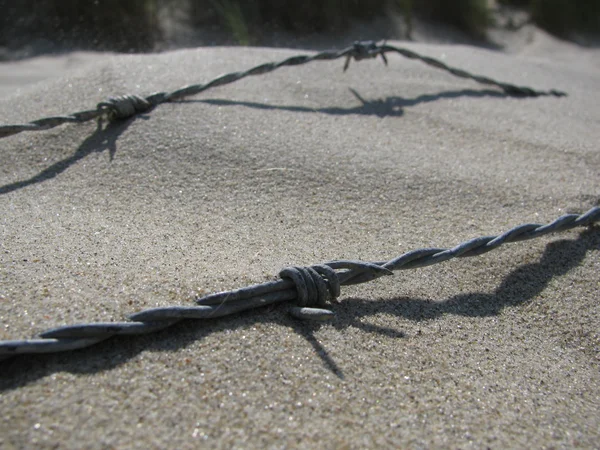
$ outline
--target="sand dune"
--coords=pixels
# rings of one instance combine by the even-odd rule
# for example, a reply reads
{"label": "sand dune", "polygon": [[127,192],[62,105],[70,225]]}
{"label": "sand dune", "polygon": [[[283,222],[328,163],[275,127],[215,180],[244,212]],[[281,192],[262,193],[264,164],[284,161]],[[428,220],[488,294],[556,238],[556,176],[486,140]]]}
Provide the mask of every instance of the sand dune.
{"label": "sand dune", "polygon": [[[195,296],[265,281],[289,264],[308,265],[335,259],[385,260],[415,248],[452,246],[467,239],[500,233],[523,222],[546,223],[565,213],[581,213],[598,204],[600,91],[597,53],[542,37],[525,49],[509,54],[460,45],[394,43],[465,69],[520,85],[568,91],[568,97],[519,99],[394,55],[387,68],[379,61],[361,61],[342,72],[343,62],[317,62],[239,81],[123,122],[71,124],[42,132],[23,133],[0,140],[0,340],[30,338],[52,326],[92,321],[119,321],[142,308],[192,304]],[[597,226],[510,245],[481,256],[457,260],[343,289],[333,322],[314,326],[288,317],[286,304],[212,321],[183,323],[154,335],[114,338],[87,349],[51,355],[18,357],[0,362],[1,409],[0,442],[4,447],[119,448],[307,448],[424,447],[429,448],[594,447],[599,440],[599,304],[600,235]],[[14,123],[87,109],[113,95],[162,91],[297,54],[299,50],[215,47],[142,55],[74,55],[3,64],[1,122]]]}

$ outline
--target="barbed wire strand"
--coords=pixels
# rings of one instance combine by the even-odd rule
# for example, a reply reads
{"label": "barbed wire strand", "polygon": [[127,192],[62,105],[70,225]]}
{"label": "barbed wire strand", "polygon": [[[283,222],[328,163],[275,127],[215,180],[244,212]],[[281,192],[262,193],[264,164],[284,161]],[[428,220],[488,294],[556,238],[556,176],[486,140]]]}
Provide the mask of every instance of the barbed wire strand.
{"label": "barbed wire strand", "polygon": [[245,71],[235,72],[222,75],[204,84],[196,84],[185,86],[169,93],[163,92],[154,93],[145,98],[132,94],[115,97],[111,97],[107,100],[98,104],[96,109],[77,112],[66,116],[55,116],[43,118],[24,124],[0,125],[0,138],[6,137],[26,131],[41,131],[50,129],[66,123],[83,123],[106,115],[112,120],[125,119],[148,111],[162,103],[176,101],[186,97],[198,94],[208,89],[234,82],[246,77],[265,74],[286,66],[296,66],[315,61],[333,60],[346,57],[344,72],[348,68],[351,60],[359,61],[380,56],[387,66],[386,53],[397,53],[407,58],[421,61],[428,65],[448,72],[455,76],[473,80],[479,83],[498,87],[508,95],[522,97],[554,96],[559,97],[568,95],[558,90],[545,91],[502,82],[483,76],[472,74],[464,70],[449,66],[442,62],[433,58],[421,55],[410,50],[385,44],[378,44],[373,41],[357,41],[351,46],[339,51],[326,51],[311,55],[300,55],[287,58],[281,61],[262,64]]}
{"label": "barbed wire strand", "polygon": [[148,309],[128,316],[129,322],[101,322],[58,327],[41,333],[40,339],[0,341],[0,360],[22,354],[59,352],[87,347],[114,336],[152,333],[171,326],[183,319],[205,319],[216,318],[271,304],[288,301],[296,303],[289,311],[296,318],[321,321],[331,319],[333,312],[325,308],[328,302],[335,300],[340,294],[340,286],[367,282],[385,275],[391,275],[396,270],[414,269],[440,263],[454,258],[478,256],[495,249],[506,243],[526,240],[583,226],[591,226],[600,220],[600,207],[594,207],[582,215],[572,214],[563,215],[549,224],[526,224],[515,227],[497,236],[485,236],[466,241],[452,248],[426,248],[414,250],[387,261],[370,262],[343,260],[333,261],[308,267],[288,267],[279,272],[280,279],[239,289],[212,294],[196,300],[197,306],[173,306]]}

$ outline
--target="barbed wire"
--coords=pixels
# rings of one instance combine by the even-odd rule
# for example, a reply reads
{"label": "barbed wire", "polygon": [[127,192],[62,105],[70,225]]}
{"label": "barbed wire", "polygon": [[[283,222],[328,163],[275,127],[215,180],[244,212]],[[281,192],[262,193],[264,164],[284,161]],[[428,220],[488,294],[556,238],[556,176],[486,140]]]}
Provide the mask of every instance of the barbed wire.
{"label": "barbed wire", "polygon": [[162,103],[174,101],[200,93],[211,88],[235,82],[245,77],[265,74],[286,66],[296,66],[315,61],[333,60],[346,57],[344,72],[348,69],[351,60],[360,61],[366,59],[381,57],[384,63],[388,64],[386,53],[396,53],[411,59],[419,60],[428,65],[448,72],[455,76],[473,80],[479,83],[498,87],[508,95],[522,97],[554,96],[559,97],[568,95],[564,92],[556,90],[545,91],[498,81],[484,76],[472,74],[464,70],[452,67],[436,59],[421,55],[410,50],[385,44],[378,44],[373,41],[357,41],[351,46],[339,51],[326,51],[311,55],[300,55],[287,58],[281,61],[262,64],[245,71],[235,72],[222,75],[206,83],[189,85],[170,92],[158,92],[144,98],[133,94],[114,97],[98,104],[96,109],[82,111],[63,116],[46,117],[24,124],[0,125],[0,139],[26,131],[41,131],[50,129],[66,123],[83,123],[106,115],[112,120],[125,119],[148,111]]}
{"label": "barbed wire", "polygon": [[[600,208],[596,207],[582,215],[567,214],[546,225],[527,224],[516,227],[498,236],[486,236],[464,242],[453,248],[427,248],[411,251],[389,261],[368,262],[344,260],[333,261],[308,267],[288,267],[279,272],[279,280],[206,296],[197,300],[197,306],[174,306],[148,309],[129,316],[129,322],[102,322],[64,326],[43,332],[38,339],[0,341],[0,360],[14,355],[59,352],[87,347],[114,336],[146,334],[167,328],[184,319],[197,319],[216,318],[271,304],[289,301],[296,302],[289,310],[295,318],[324,321],[333,318],[333,312],[324,307],[340,295],[340,286],[367,282],[385,275],[392,275],[394,270],[418,268],[443,262],[453,258],[481,255],[506,243],[535,238],[550,233],[593,224],[600,220]],[[385,44],[380,45],[372,41],[361,41],[343,50],[322,52],[312,55],[297,55],[278,62],[262,64],[245,71],[225,74],[207,83],[188,85],[169,93],[159,92],[144,98],[134,95],[116,96],[98,104],[96,109],[77,112],[67,116],[48,117],[25,124],[0,126],[0,138],[26,131],[46,130],[67,123],[81,123],[107,115],[112,120],[124,119],[148,111],[162,103],[179,100],[217,86],[228,84],[249,76],[269,73],[281,67],[299,65],[320,60],[332,60],[345,57],[344,72],[348,69],[350,62],[379,57],[387,64],[386,53],[394,52],[411,59],[415,59],[459,77],[498,87],[510,96],[563,96],[567,94],[556,90],[542,91],[501,82],[449,66],[438,60],[420,55],[412,51]]]}
{"label": "barbed wire", "polygon": [[296,303],[289,311],[296,318],[321,321],[332,319],[334,313],[325,306],[340,296],[340,286],[367,282],[385,275],[392,275],[395,270],[413,269],[441,263],[454,258],[478,256],[495,249],[506,243],[531,239],[577,227],[590,226],[600,220],[600,207],[594,207],[582,215],[572,214],[563,215],[549,224],[523,224],[496,236],[485,236],[466,241],[452,248],[426,248],[410,251],[388,261],[369,262],[345,260],[338,260],[308,267],[287,267],[280,271],[278,280],[234,290],[212,294],[196,300],[197,306],[175,306],[152,308],[130,315],[129,322],[99,322],[58,327],[41,333],[39,339],[0,341],[0,359],[22,354],[59,352],[87,347],[114,336],[147,334],[167,328],[184,319],[205,319],[216,318],[267,305],[288,301]]}

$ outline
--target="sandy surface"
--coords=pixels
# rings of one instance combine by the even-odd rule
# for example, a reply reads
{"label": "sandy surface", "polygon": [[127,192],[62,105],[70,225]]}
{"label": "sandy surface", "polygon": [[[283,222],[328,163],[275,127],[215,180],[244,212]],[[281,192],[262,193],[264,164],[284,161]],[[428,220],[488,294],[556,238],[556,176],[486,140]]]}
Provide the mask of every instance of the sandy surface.
{"label": "sandy surface", "polygon": [[[89,321],[117,321],[143,308],[192,303],[195,295],[262,282],[289,264],[311,264],[337,258],[384,260],[414,248],[451,246],[472,237],[494,234],[524,222],[546,223],[567,212],[584,212],[599,202],[600,76],[598,53],[571,46],[566,53],[549,40],[510,55],[464,46],[404,44],[414,50],[469,70],[535,88],[568,90],[568,98],[515,99],[394,55],[386,69],[379,61],[359,62],[343,74],[341,61],[311,64],[237,82],[175,104],[162,105],[143,117],[99,129],[95,123],[62,126],[46,132],[26,133],[0,140],[0,339],[29,338],[52,326]],[[211,322],[186,322],[154,335],[112,339],[85,350],[53,355],[22,357],[0,362],[0,446],[7,448],[359,448],[371,447],[474,448],[593,448],[600,439],[600,305],[599,301],[600,235],[597,227],[510,245],[481,257],[458,260],[344,289],[332,323],[316,326],[290,319],[285,304]],[[285,49],[206,48],[136,56],[101,55],[84,67],[21,89],[0,100],[0,118],[8,124],[88,108],[111,95],[165,90],[298,53]]]}
{"label": "sandy surface", "polygon": [[72,73],[78,71],[91,64],[98,62],[101,59],[112,55],[108,53],[88,52],[77,51],[53,55],[36,56],[31,58],[8,62],[0,62],[0,97],[5,97],[21,93],[31,85],[50,79],[57,78],[66,78]]}

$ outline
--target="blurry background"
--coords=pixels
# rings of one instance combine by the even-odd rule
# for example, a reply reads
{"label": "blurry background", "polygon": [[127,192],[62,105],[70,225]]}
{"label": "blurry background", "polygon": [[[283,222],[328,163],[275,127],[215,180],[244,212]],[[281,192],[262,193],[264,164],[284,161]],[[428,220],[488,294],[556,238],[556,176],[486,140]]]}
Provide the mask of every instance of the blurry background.
{"label": "blurry background", "polygon": [[300,42],[316,35],[342,35],[362,24],[376,24],[369,28],[372,38],[419,39],[419,29],[426,27],[445,27],[446,33],[454,34],[453,40],[485,45],[494,44],[489,33],[494,30],[517,30],[532,24],[560,37],[585,45],[597,45],[600,28],[600,0],[306,0],[302,1],[282,0],[0,0],[0,60],[17,59],[38,54],[59,52],[68,49],[121,51],[125,52],[158,51],[177,47],[224,44],[231,45],[289,45],[290,37]]}

